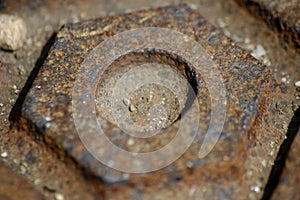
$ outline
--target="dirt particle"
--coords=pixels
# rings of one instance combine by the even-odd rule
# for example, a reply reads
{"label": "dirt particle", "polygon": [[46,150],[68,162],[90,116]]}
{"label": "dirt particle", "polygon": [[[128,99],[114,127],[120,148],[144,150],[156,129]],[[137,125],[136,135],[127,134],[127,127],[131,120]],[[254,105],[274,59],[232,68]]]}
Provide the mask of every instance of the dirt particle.
{"label": "dirt particle", "polygon": [[8,155],[9,154],[5,151],[1,153],[1,157],[4,158],[6,158]]}
{"label": "dirt particle", "polygon": [[42,182],[41,181],[40,179],[36,179],[35,181],[34,179],[34,184],[37,185],[38,185]]}
{"label": "dirt particle", "polygon": [[20,166],[21,174],[25,174],[27,170],[25,166],[23,165]]}
{"label": "dirt particle", "polygon": [[134,143],[135,143],[133,139],[128,139],[127,141],[127,145],[130,146],[134,145]]}
{"label": "dirt particle", "polygon": [[133,112],[137,109],[136,108],[132,103],[129,107],[129,111],[132,112]]}
{"label": "dirt particle", "polygon": [[125,98],[123,100],[124,105],[129,106],[131,102],[129,99]]}
{"label": "dirt particle", "polygon": [[55,196],[55,200],[64,200],[64,196],[62,194],[58,193],[56,193]]}
{"label": "dirt particle", "polygon": [[257,45],[255,50],[253,50],[253,52],[251,54],[252,56],[258,59],[259,59],[266,55],[266,52],[263,46],[261,45]]}

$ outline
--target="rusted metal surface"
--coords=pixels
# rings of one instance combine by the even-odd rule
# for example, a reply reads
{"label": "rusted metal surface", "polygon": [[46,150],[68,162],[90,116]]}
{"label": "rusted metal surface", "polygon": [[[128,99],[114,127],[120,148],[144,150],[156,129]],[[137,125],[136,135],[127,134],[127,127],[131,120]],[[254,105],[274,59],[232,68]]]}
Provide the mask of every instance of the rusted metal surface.
{"label": "rusted metal surface", "polygon": [[242,5],[246,7],[249,11],[259,17],[263,18],[270,27],[275,30],[279,32],[287,43],[295,44],[296,48],[300,48],[300,2],[297,0],[283,0],[285,1],[277,0],[235,0]]}
{"label": "rusted metal surface", "polygon": [[[113,184],[106,187],[106,199],[118,199],[131,198],[150,199],[169,198],[178,199],[186,197],[194,198],[227,199],[258,199],[261,195],[268,176],[279,147],[283,140],[286,128],[284,124],[279,126],[275,121],[286,120],[291,116],[278,114],[274,104],[281,105],[279,101],[282,93],[271,73],[262,64],[239,48],[218,29],[209,24],[195,11],[184,5],[172,6],[158,9],[138,12],[121,16],[92,20],[64,26],[60,31],[52,48],[24,102],[19,125],[31,127],[34,132],[42,137],[47,145],[51,147],[61,155],[70,156],[80,165],[87,169],[93,174],[101,178],[104,182]],[[75,77],[81,64],[88,53],[102,41],[113,35],[132,28],[145,27],[150,26],[167,28],[179,31],[198,41],[212,58],[221,72],[227,92],[227,115],[224,128],[220,140],[211,153],[203,159],[198,158],[198,150],[202,140],[196,140],[187,152],[177,161],[170,166],[155,173],[143,175],[130,175],[121,173],[104,166],[92,157],[86,150],[79,139],[73,122],[71,101]],[[201,87],[198,92],[202,96],[200,128],[205,129],[209,120],[209,97],[206,87]],[[196,80],[198,84],[203,83],[201,76],[206,76],[198,72],[200,77]],[[118,135],[119,131],[112,128],[110,134]]]}

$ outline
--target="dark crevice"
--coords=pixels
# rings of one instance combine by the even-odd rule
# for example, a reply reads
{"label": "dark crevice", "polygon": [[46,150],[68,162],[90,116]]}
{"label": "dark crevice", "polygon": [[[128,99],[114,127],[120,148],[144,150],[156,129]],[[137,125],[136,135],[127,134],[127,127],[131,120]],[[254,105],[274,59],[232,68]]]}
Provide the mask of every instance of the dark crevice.
{"label": "dark crevice", "polygon": [[[0,50],[1,51],[8,53],[14,53],[14,51],[12,50],[6,49],[1,47]],[[2,0],[0,0],[0,1],[1,1]],[[0,6],[1,6],[1,5],[0,4]],[[1,8],[0,7],[0,9],[1,9]],[[0,10],[0,12],[1,12],[1,11]]]}
{"label": "dark crevice", "polygon": [[0,0],[0,12],[4,11],[6,7],[5,4],[6,3],[2,0]]}
{"label": "dark crevice", "polygon": [[270,200],[279,183],[281,175],[285,166],[285,163],[288,156],[289,151],[297,133],[298,133],[300,125],[300,106],[296,111],[290,122],[286,136],[288,136],[287,137],[282,144],[280,148],[272,169],[266,186],[264,192],[262,199],[263,200]]}
{"label": "dark crevice", "polygon": [[43,48],[39,58],[37,60],[34,67],[29,76],[23,88],[20,93],[16,102],[11,111],[9,116],[9,120],[12,122],[15,122],[19,120],[20,119],[22,106],[23,103],[27,94],[32,86],[33,83],[40,69],[48,55],[48,53],[51,47],[54,42],[55,36],[56,38],[56,33],[54,33],[47,42],[45,46]]}

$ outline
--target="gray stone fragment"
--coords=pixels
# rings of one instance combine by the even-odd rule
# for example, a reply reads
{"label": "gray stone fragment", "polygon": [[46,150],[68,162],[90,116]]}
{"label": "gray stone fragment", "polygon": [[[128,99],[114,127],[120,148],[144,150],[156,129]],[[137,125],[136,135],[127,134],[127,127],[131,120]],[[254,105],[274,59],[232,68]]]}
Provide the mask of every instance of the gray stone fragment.
{"label": "gray stone fragment", "polygon": [[0,17],[0,48],[2,48],[6,50],[15,50],[21,47],[23,44],[26,38],[27,33],[27,29],[25,24],[22,18],[15,16],[11,15],[1,14]]}

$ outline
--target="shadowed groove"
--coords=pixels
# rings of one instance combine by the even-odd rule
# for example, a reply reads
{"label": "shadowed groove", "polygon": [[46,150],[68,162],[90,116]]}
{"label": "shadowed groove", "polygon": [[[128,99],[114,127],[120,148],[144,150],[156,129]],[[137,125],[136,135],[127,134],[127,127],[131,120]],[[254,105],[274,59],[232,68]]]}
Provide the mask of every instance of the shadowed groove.
{"label": "shadowed groove", "polygon": [[286,160],[292,144],[295,138],[300,126],[300,106],[295,112],[293,117],[292,118],[290,123],[288,129],[286,136],[287,137],[284,141],[280,147],[279,151],[276,158],[272,169],[266,186],[264,192],[262,199],[263,200],[267,200],[271,199],[272,196],[277,187],[280,180],[281,175],[285,166]]}

